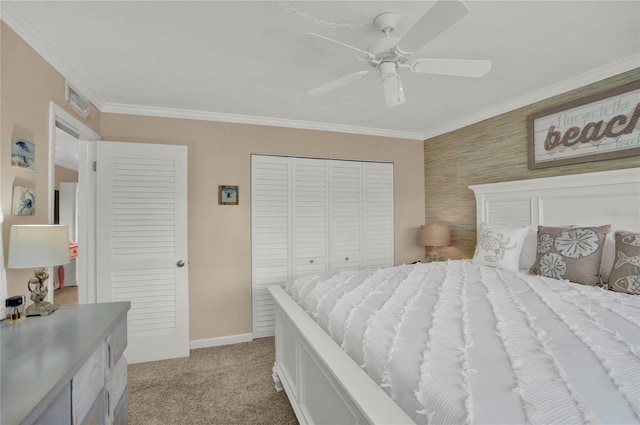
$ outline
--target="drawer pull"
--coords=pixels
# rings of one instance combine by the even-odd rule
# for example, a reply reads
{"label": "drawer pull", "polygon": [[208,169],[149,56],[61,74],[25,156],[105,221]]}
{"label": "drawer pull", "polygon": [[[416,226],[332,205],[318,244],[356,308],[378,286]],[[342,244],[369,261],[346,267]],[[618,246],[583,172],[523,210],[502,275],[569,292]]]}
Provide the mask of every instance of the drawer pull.
{"label": "drawer pull", "polygon": [[345,261],[349,261],[349,257],[345,257]]}
{"label": "drawer pull", "polygon": [[313,264],[315,262],[313,261],[315,260],[311,259],[310,258],[309,263]]}

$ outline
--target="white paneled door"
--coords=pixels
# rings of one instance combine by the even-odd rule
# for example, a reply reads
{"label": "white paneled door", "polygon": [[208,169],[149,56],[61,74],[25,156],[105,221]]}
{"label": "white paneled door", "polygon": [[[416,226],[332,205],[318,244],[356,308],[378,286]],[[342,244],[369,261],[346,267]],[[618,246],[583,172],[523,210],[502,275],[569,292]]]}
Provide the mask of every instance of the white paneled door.
{"label": "white paneled door", "polygon": [[189,356],[188,262],[187,253],[187,146],[182,146],[109,142],[97,142],[97,302],[131,301],[131,309],[128,315],[128,337],[127,360],[131,363]]}

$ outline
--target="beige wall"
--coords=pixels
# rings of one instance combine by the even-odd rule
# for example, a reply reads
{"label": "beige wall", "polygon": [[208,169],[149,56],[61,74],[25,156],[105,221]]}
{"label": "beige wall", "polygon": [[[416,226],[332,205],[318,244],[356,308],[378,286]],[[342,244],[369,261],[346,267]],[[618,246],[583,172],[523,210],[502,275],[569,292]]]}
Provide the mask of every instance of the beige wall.
{"label": "beige wall", "polygon": [[529,171],[527,161],[527,116],[533,113],[640,79],[640,68],[616,76],[581,88],[483,121],[427,140],[424,144],[426,222],[446,222],[452,224],[453,246],[443,251],[451,258],[472,257],[476,240],[475,199],[469,185],[617,169],[640,166],[640,156],[561,166]]}
{"label": "beige wall", "polygon": [[[417,245],[417,228],[424,219],[424,177],[422,142],[377,137],[221,123],[101,114],[92,106],[88,120],[76,116],[106,140],[182,144],[189,146],[189,203],[191,339],[203,339],[251,332],[250,193],[250,152],[262,153],[391,161],[395,162],[396,263],[410,262],[423,257],[423,249]],[[8,230],[12,224],[47,223],[48,185],[49,102],[53,101],[73,114],[64,102],[64,78],[2,22],[0,28],[0,106],[0,198],[5,219],[3,228],[5,253],[8,245]],[[36,170],[32,172],[10,166],[10,141],[12,137],[20,137],[36,144]],[[31,217],[10,216],[13,184],[34,187],[37,198],[36,215]],[[217,206],[217,188],[219,184],[240,185],[240,206]],[[9,295],[24,294],[31,270],[7,270]]]}
{"label": "beige wall", "polygon": [[59,191],[61,182],[78,182],[78,172],[74,170],[61,166],[55,165],[54,178],[54,189]]}
{"label": "beige wall", "polygon": [[[89,119],[85,120],[65,105],[64,93],[65,82],[62,76],[8,27],[2,22],[0,26],[0,181],[0,201],[4,218],[3,232],[4,252],[7,253],[9,229],[12,224],[40,224],[48,222],[48,194],[49,116],[50,100],[71,113],[97,133],[100,126],[100,112],[92,106]],[[36,167],[34,172],[11,166],[11,137],[21,138],[36,144]],[[12,190],[14,185],[19,185],[34,188],[36,193],[36,216],[23,217],[11,215]],[[7,274],[9,295],[27,294],[26,283],[33,270],[14,270],[8,269]]]}
{"label": "beige wall", "polygon": [[[103,113],[101,129],[102,140],[175,144],[188,146],[189,212],[189,256],[190,326],[191,340],[203,339],[251,332],[251,265],[250,154],[263,153],[310,157],[326,157],[394,162],[395,208],[395,259],[398,264],[423,259],[424,249],[417,244],[417,228],[424,221],[423,142],[388,138],[261,126],[123,115]],[[219,206],[217,202],[217,185],[239,185],[239,206]]]}

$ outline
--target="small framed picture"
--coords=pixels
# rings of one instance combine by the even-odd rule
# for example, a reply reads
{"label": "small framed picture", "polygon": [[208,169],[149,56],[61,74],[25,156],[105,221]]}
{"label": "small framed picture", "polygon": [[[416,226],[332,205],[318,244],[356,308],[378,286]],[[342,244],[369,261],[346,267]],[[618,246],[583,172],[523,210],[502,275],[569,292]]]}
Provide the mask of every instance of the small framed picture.
{"label": "small framed picture", "polygon": [[13,138],[11,151],[12,155],[12,166],[20,167],[24,169],[33,170],[35,169],[35,145],[32,143],[22,139],[17,138]]}
{"label": "small framed picture", "polygon": [[35,202],[36,204],[35,192],[33,189],[25,187],[19,186],[14,186],[13,191],[12,215],[21,216],[30,216],[35,215]]}
{"label": "small framed picture", "polygon": [[239,195],[238,190],[238,186],[218,185],[218,193],[219,197],[218,202],[219,205],[238,205],[238,199]]}

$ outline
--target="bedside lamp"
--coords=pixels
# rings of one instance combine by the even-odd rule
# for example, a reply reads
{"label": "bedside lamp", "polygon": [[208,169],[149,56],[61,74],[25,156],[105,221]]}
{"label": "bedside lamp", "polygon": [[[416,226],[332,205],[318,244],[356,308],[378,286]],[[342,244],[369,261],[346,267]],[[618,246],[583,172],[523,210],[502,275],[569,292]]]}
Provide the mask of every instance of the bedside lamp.
{"label": "bedside lamp", "polygon": [[66,264],[70,262],[68,225],[14,225],[11,227],[7,268],[34,268],[35,275],[28,282],[27,286],[30,293],[30,298],[35,302],[26,309],[27,316],[47,316],[57,309],[57,305],[44,301],[48,292],[45,282],[48,277],[45,267]]}
{"label": "bedside lamp", "polygon": [[420,245],[433,248],[425,260],[428,262],[431,261],[438,261],[442,259],[438,248],[450,246],[451,242],[451,231],[449,225],[435,224],[424,225],[420,225],[419,240]]}

